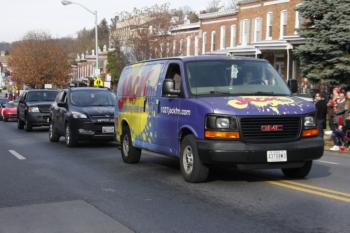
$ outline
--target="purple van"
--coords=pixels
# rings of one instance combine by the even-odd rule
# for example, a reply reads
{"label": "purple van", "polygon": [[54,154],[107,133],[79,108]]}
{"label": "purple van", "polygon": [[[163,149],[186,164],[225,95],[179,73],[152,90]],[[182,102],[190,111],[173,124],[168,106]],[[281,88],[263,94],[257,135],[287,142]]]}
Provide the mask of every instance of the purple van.
{"label": "purple van", "polygon": [[171,156],[179,157],[181,172],[187,182],[202,182],[206,180],[212,165],[228,165],[246,169],[279,168],[289,178],[304,178],[310,173],[312,161],[322,157],[324,150],[324,142],[318,132],[315,117],[315,107],[313,103],[292,95],[292,91],[272,66],[265,60],[246,58],[234,58],[226,56],[199,56],[195,57],[172,58],[148,61],[124,67],[118,86],[117,103],[115,114],[117,138],[122,146],[122,158],[127,163],[139,163],[142,149]]}

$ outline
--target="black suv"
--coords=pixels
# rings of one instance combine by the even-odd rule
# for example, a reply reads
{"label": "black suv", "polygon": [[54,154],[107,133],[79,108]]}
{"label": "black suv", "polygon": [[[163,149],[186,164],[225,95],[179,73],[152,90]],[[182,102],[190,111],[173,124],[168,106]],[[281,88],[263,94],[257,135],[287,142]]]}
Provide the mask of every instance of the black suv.
{"label": "black suv", "polygon": [[49,138],[51,142],[57,142],[61,136],[65,136],[65,142],[68,147],[72,147],[76,145],[79,140],[94,139],[101,139],[107,141],[111,141],[115,139],[114,118],[114,109],[115,99],[113,94],[106,89],[80,87],[82,88],[70,88],[59,93],[54,104],[51,107],[50,112],[51,118],[50,116]]}
{"label": "black suv", "polygon": [[23,129],[23,128],[27,131],[31,131],[32,127],[49,126],[49,118],[50,114],[49,110],[51,105],[54,101],[58,93],[58,90],[52,90],[36,89],[34,90],[28,90],[24,92],[21,96],[19,100],[17,111],[18,121],[18,129]]}

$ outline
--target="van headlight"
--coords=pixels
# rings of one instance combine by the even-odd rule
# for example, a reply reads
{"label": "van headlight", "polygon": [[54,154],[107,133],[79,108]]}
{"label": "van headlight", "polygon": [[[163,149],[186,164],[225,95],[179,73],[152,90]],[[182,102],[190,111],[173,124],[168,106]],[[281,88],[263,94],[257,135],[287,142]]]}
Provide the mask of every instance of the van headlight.
{"label": "van headlight", "polygon": [[206,121],[206,129],[228,130],[237,130],[237,121],[235,118],[226,116],[222,116],[208,115]]}
{"label": "van headlight", "polygon": [[304,119],[304,128],[308,129],[313,128],[315,128],[317,126],[315,117],[313,116],[306,116]]}
{"label": "van headlight", "polygon": [[72,112],[72,115],[74,119],[85,119],[88,117],[84,114],[79,112]]}
{"label": "van headlight", "polygon": [[204,134],[205,138],[210,139],[217,139],[232,140],[236,140],[240,139],[240,133],[238,127],[237,119],[233,117],[228,116],[212,115],[208,115],[206,119],[205,131]]}

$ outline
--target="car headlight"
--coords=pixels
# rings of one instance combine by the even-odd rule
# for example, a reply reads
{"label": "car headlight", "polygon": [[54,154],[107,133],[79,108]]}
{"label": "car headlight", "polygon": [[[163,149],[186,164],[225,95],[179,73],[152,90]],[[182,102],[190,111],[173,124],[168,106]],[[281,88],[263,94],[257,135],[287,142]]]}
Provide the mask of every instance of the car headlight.
{"label": "car headlight", "polygon": [[88,117],[84,114],[79,112],[72,112],[72,115],[74,119],[85,119]]}
{"label": "car headlight", "polygon": [[28,110],[28,112],[35,113],[41,112],[40,111],[38,107],[29,107]]}
{"label": "car headlight", "polygon": [[314,116],[306,116],[304,119],[304,128],[310,129],[311,128],[315,128],[316,126],[316,121]]}

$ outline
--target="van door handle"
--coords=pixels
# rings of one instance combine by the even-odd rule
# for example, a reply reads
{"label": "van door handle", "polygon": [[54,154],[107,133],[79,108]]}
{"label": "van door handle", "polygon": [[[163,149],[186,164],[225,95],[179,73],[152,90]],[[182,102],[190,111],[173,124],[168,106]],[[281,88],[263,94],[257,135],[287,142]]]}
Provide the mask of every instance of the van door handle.
{"label": "van door handle", "polygon": [[146,112],[146,109],[147,99],[146,97],[144,101],[143,112]]}

